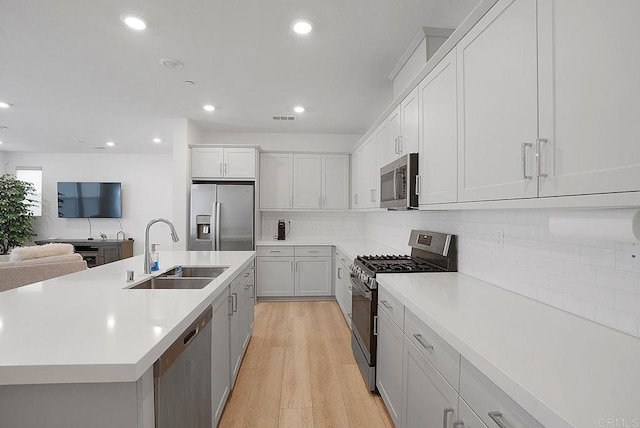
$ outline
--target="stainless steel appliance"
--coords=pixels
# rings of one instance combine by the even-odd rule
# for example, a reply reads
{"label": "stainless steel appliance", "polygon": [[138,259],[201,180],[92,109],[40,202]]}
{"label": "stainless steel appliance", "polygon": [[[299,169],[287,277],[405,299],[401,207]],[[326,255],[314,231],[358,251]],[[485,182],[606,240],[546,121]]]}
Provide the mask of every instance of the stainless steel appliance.
{"label": "stainless steel appliance", "polygon": [[380,169],[380,207],[392,210],[413,209],[418,209],[418,153],[410,153],[385,166]]}
{"label": "stainless steel appliance", "polygon": [[195,184],[191,186],[189,250],[227,251],[254,250],[254,184],[221,184],[207,183],[205,184]]}
{"label": "stainless steel appliance", "polygon": [[390,273],[435,272],[457,272],[457,253],[455,236],[436,232],[412,230],[409,241],[411,248],[411,256],[402,255],[396,256],[357,256],[350,268],[350,277],[352,285],[352,351],[367,385],[371,391],[376,391],[376,379],[375,375],[377,338],[377,317],[378,297],[376,275]]}
{"label": "stainless steel appliance", "polygon": [[155,428],[210,428],[212,424],[211,369],[212,365],[212,330],[211,321],[214,314],[210,305],[165,352],[154,365],[154,384]]}

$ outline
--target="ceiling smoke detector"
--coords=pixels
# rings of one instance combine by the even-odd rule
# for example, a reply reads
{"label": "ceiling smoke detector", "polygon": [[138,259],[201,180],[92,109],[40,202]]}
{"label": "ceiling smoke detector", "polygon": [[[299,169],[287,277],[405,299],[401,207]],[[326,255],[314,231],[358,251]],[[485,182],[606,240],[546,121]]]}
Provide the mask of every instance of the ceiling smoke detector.
{"label": "ceiling smoke detector", "polygon": [[171,69],[182,68],[184,64],[180,61],[176,59],[170,58],[160,58],[160,63],[167,68]]}

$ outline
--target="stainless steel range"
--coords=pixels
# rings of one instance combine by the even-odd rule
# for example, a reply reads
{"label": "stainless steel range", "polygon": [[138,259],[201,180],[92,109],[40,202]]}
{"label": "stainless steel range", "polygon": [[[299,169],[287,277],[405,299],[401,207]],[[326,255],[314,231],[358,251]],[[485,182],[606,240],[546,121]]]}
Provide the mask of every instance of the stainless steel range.
{"label": "stainless steel range", "polygon": [[352,305],[352,349],[366,383],[371,391],[376,391],[376,379],[375,374],[377,339],[377,313],[378,299],[376,275],[387,273],[448,272],[457,272],[457,253],[455,236],[436,232],[412,230],[408,244],[412,247],[411,256],[402,255],[396,256],[357,256],[350,268],[350,277],[353,288]]}

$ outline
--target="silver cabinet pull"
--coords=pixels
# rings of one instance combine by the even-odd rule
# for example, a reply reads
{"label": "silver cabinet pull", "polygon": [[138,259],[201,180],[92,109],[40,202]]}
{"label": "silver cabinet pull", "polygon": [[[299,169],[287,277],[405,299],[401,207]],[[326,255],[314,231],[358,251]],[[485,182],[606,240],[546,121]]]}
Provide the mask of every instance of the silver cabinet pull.
{"label": "silver cabinet pull", "polygon": [[377,197],[376,189],[372,189],[373,197],[373,201],[375,204]]}
{"label": "silver cabinet pull", "polygon": [[376,337],[378,334],[378,316],[374,316],[374,325],[373,332]]}
{"label": "silver cabinet pull", "polygon": [[270,253],[279,253],[282,251],[278,250],[270,250]]}
{"label": "silver cabinet pull", "polygon": [[398,140],[397,136],[394,140],[394,154],[399,154],[398,149]]}
{"label": "silver cabinet pull", "polygon": [[532,143],[522,143],[521,153],[522,169],[523,179],[527,179],[528,180],[533,178],[533,176],[527,175],[526,170],[526,154],[527,148],[531,148],[533,146]]}
{"label": "silver cabinet pull", "polygon": [[222,174],[223,174],[223,165],[221,161],[219,164],[219,173]]}
{"label": "silver cabinet pull", "polygon": [[403,152],[402,142],[404,137],[402,136],[398,136],[398,154],[402,154]]}
{"label": "silver cabinet pull", "polygon": [[341,274],[341,269],[339,266],[337,269],[337,275],[338,279],[342,279]]}
{"label": "silver cabinet pull", "polygon": [[291,270],[293,273],[294,269],[294,262],[292,261],[290,262],[291,266]]}
{"label": "silver cabinet pull", "polygon": [[465,424],[464,425],[464,421],[461,420],[453,422],[452,427],[453,428],[464,428]]}
{"label": "silver cabinet pull", "polygon": [[353,314],[349,313],[348,314],[349,319],[352,319],[352,315]]}
{"label": "silver cabinet pull", "polygon": [[494,411],[492,412],[488,412],[488,416],[501,428],[509,428],[505,423],[502,418],[502,413],[498,411]]}
{"label": "silver cabinet pull", "polygon": [[232,296],[228,296],[229,308],[229,314],[227,315],[232,316],[233,314],[233,300]]}
{"label": "silver cabinet pull", "polygon": [[380,302],[385,308],[393,310],[393,306],[389,305],[387,300],[381,300],[381,302]]}
{"label": "silver cabinet pull", "polygon": [[434,348],[433,346],[426,342],[423,338],[421,334],[413,334],[413,336],[425,349],[429,350],[433,350]]}
{"label": "silver cabinet pull", "polygon": [[232,293],[232,313],[237,312],[237,301],[238,303],[237,297],[237,293]]}
{"label": "silver cabinet pull", "polygon": [[538,177],[546,178],[548,175],[547,173],[543,173],[541,172],[542,154],[542,149],[543,145],[547,143],[549,139],[543,138],[538,138],[537,141],[536,163],[537,169],[537,173]]}
{"label": "silver cabinet pull", "polygon": [[448,416],[449,413],[453,413],[454,412],[454,408],[449,407],[444,409],[443,420],[443,428],[447,428]]}
{"label": "silver cabinet pull", "polygon": [[415,180],[415,195],[420,196],[421,192],[420,187],[421,179],[420,175],[416,175]]}
{"label": "silver cabinet pull", "polygon": [[226,174],[228,171],[228,167],[227,163],[224,163],[224,173]]}

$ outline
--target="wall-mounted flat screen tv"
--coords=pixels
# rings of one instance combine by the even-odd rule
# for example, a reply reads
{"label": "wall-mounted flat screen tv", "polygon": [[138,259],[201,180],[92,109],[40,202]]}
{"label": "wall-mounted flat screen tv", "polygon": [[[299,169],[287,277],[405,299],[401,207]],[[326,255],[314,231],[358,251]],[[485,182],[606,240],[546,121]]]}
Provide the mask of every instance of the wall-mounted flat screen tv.
{"label": "wall-mounted flat screen tv", "polygon": [[121,183],[111,182],[57,182],[58,204],[58,218],[122,218]]}

